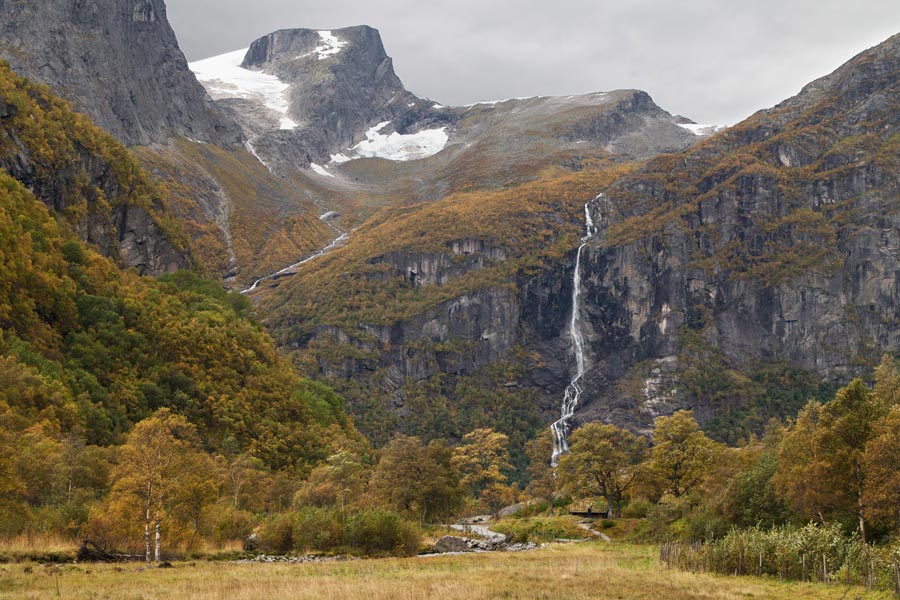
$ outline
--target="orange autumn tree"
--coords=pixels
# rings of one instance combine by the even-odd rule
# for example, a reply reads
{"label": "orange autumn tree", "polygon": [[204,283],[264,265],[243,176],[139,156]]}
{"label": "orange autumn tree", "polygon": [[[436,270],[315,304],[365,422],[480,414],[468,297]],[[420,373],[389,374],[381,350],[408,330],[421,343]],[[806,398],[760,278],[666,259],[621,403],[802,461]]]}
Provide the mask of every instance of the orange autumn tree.
{"label": "orange autumn tree", "polygon": [[866,444],[862,460],[864,482],[861,500],[862,511],[866,518],[886,526],[895,532],[900,526],[900,437],[900,377],[895,360],[889,355],[885,355],[880,365],[875,371],[875,384],[872,395],[876,410],[885,415],[873,424],[871,436]]}
{"label": "orange autumn tree", "polygon": [[184,499],[194,497],[210,488],[214,472],[213,460],[199,449],[199,441],[195,427],[183,417],[163,408],[151,417],[138,423],[129,434],[126,442],[119,450],[118,463],[112,474],[112,489],[106,502],[114,508],[113,512],[124,515],[132,522],[124,526],[140,522],[143,528],[145,557],[147,564],[151,564],[151,539],[154,539],[152,559],[159,563],[163,523],[180,519],[184,507]]}
{"label": "orange autumn tree", "polygon": [[779,470],[775,480],[791,508],[807,518],[820,520],[823,524],[829,521],[857,522],[862,540],[866,542],[866,521],[862,502],[865,479],[863,455],[872,430],[872,425],[880,413],[868,387],[861,380],[857,379],[838,392],[832,401],[824,405],[810,403],[800,413],[793,428],[783,438],[779,453]]}

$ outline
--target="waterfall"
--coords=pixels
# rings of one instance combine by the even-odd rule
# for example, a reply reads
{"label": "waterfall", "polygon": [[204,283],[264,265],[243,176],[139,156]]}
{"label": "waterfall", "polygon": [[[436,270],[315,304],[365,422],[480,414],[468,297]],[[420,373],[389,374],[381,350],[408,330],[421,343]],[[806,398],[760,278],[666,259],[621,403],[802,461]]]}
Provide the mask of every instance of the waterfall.
{"label": "waterfall", "polygon": [[572,340],[572,348],[575,359],[575,374],[565,391],[561,409],[561,418],[551,425],[554,442],[551,464],[556,467],[560,456],[568,452],[568,424],[578,405],[582,391],[580,383],[585,371],[585,342],[581,326],[581,270],[580,266],[583,250],[597,230],[589,210],[590,202],[584,205],[585,223],[585,234],[578,249],[573,278],[572,305],[572,312],[569,325],[569,330]]}

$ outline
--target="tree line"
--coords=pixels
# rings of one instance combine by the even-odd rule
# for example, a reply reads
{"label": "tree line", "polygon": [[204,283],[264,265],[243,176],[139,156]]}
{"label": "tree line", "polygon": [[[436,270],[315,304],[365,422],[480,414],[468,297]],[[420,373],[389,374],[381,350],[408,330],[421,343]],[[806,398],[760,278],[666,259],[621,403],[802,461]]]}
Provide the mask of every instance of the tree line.
{"label": "tree line", "polygon": [[[733,528],[816,525],[836,528],[864,543],[891,541],[900,529],[900,378],[895,360],[887,354],[874,372],[871,385],[856,378],[825,403],[810,401],[788,422],[771,421],[762,437],[751,437],[736,447],[728,447],[707,437],[688,410],[655,419],[652,441],[608,424],[590,423],[572,433],[569,454],[562,457],[556,477],[543,463],[532,463],[531,492],[550,502],[564,496],[600,501],[609,507],[610,514],[647,517],[648,535],[656,539],[713,540],[723,538]],[[545,452],[550,440],[535,441],[533,457]]]}

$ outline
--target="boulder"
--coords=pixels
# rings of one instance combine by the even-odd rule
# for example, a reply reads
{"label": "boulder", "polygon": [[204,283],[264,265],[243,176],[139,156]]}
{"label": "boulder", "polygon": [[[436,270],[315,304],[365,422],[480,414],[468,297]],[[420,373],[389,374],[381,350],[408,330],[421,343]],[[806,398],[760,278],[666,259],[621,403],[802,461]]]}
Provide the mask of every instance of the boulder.
{"label": "boulder", "polygon": [[434,546],[434,550],[438,553],[461,552],[469,552],[473,549],[469,546],[470,539],[454,536],[444,536],[437,541]]}

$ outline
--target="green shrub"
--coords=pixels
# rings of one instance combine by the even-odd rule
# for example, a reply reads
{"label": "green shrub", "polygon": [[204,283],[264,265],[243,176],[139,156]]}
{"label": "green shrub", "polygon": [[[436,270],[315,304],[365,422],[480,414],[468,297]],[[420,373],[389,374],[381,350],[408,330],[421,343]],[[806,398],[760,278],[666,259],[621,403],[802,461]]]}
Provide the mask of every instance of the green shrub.
{"label": "green shrub", "polygon": [[404,520],[396,512],[380,509],[368,511],[363,511],[352,516],[347,525],[348,542],[351,547],[366,554],[388,554],[409,556],[417,553],[421,540],[421,535],[415,526]]}
{"label": "green shrub", "polygon": [[642,519],[647,517],[654,504],[645,499],[641,498],[631,501],[623,510],[621,515],[625,518],[635,518]]}
{"label": "green shrub", "polygon": [[294,547],[297,551],[308,552],[312,551],[321,552],[332,552],[345,544],[345,533],[341,518],[341,512],[336,508],[304,507],[295,513]]}
{"label": "green shrub", "polygon": [[219,547],[230,541],[237,540],[245,540],[252,532],[256,524],[256,519],[253,514],[247,511],[234,508],[231,504],[225,505],[217,504],[210,508],[206,515],[206,521],[209,531],[204,533]]}
{"label": "green shrub", "polygon": [[259,532],[260,544],[260,549],[264,552],[276,554],[288,554],[294,548],[294,515],[288,513],[271,516],[265,521]]}

